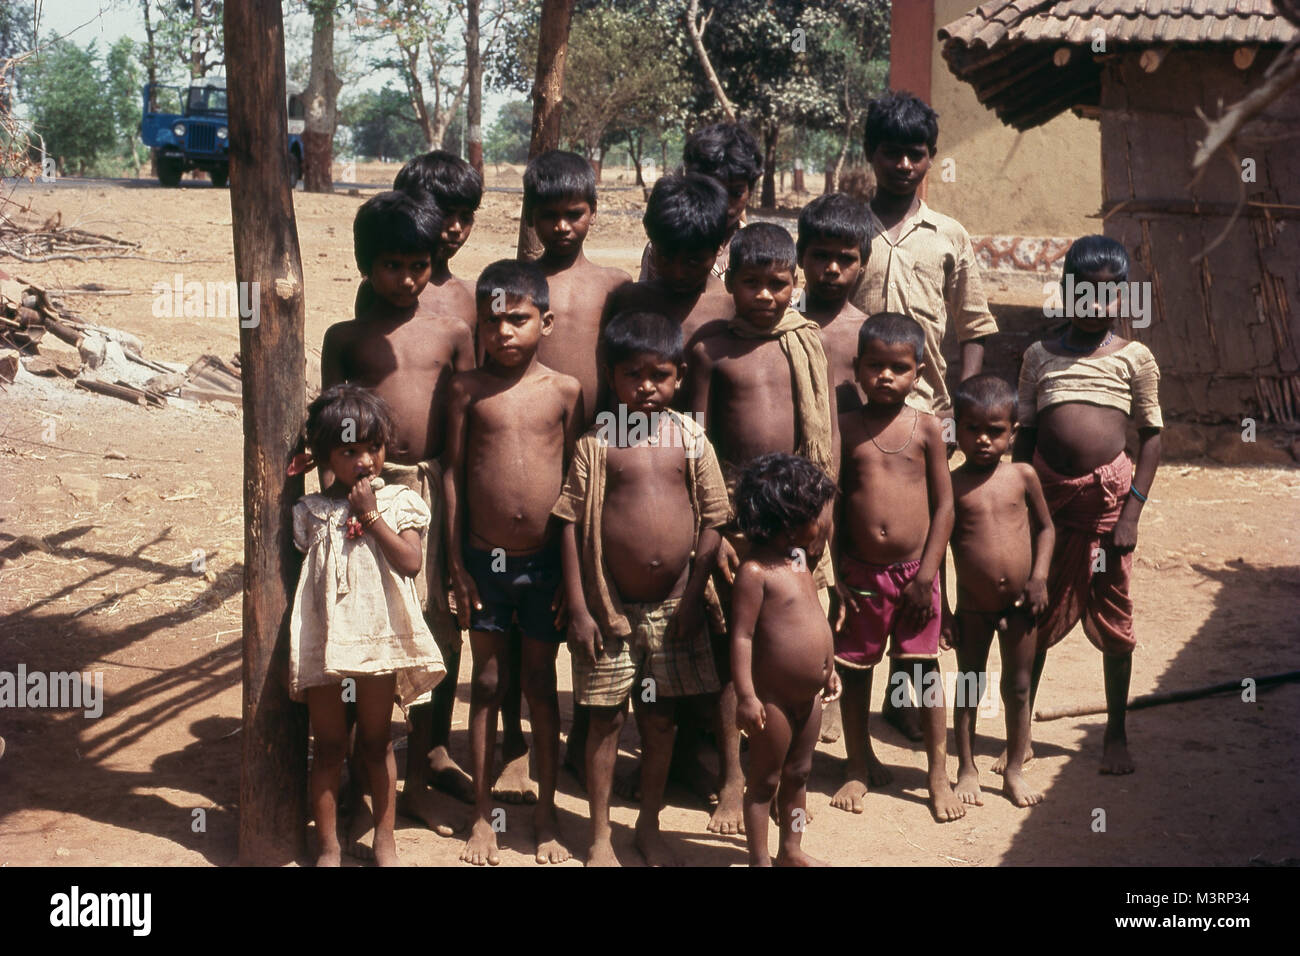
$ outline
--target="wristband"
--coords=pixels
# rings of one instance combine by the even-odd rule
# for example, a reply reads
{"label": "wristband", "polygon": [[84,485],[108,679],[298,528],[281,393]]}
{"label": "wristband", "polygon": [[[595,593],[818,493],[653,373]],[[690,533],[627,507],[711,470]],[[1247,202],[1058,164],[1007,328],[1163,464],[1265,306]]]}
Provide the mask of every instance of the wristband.
{"label": "wristband", "polygon": [[371,510],[362,516],[361,520],[363,527],[368,529],[372,524],[379,520],[381,516],[377,510]]}
{"label": "wristband", "polygon": [[1130,486],[1129,494],[1137,498],[1141,503],[1145,504],[1148,500],[1146,496],[1136,489],[1136,487]]}

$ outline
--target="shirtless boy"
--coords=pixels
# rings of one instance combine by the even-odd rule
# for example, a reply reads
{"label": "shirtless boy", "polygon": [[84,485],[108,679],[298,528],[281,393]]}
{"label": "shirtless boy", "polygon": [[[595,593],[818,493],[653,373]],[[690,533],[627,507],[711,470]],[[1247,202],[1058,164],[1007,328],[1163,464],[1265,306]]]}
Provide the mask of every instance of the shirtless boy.
{"label": "shirtless boy", "polygon": [[829,367],[832,387],[836,392],[838,406],[841,412],[857,408],[863,404],[857,385],[855,370],[859,329],[868,316],[850,302],[869,254],[871,237],[867,207],[843,193],[834,193],[814,199],[800,212],[796,245],[799,267],[804,276],[803,314],[821,326]]}
{"label": "shirtless boy", "polygon": [[454,154],[441,150],[434,150],[413,158],[402,167],[395,178],[393,188],[418,198],[425,196],[432,198],[442,213],[443,226],[433,256],[432,277],[420,299],[420,313],[435,315],[453,315],[462,319],[472,331],[476,321],[476,314],[473,283],[454,277],[449,268],[450,259],[462,249],[472,230],[483,192],[483,179],[470,164]]}
{"label": "shirtless boy", "polygon": [[[1110,774],[1131,774],[1135,768],[1126,740],[1126,711],[1135,638],[1129,584],[1139,521],[1160,461],[1162,417],[1158,394],[1160,372],[1154,356],[1144,343],[1120,337],[1114,330],[1122,303],[1113,299],[1094,310],[1076,310],[1068,326],[1029,346],[1022,365],[1019,386],[1020,428],[1013,459],[1032,463],[1039,476],[1056,527],[1056,542],[1048,578],[1048,609],[1038,620],[1038,657],[1031,696],[1032,705],[1047,650],[1065,637],[1081,619],[1086,637],[1102,651],[1107,715],[1100,772]],[[1094,289],[1094,303],[1108,297],[1105,284],[1128,282],[1129,256],[1121,244],[1105,236],[1094,235],[1079,238],[1065,254],[1064,274],[1073,276],[1075,290]],[[1136,425],[1139,443],[1136,464],[1126,455],[1126,435],[1130,420]]]}
{"label": "shirtless boy", "polygon": [[[743,228],[732,241],[727,286],[734,299],[734,318],[702,330],[688,356],[690,409],[703,417],[730,486],[753,459],[770,452],[799,453],[833,476],[836,470],[838,445],[834,393],[828,385],[827,362],[818,325],[789,307],[794,290],[796,248],[788,233],[777,225],[760,223]],[[708,829],[730,834],[742,826],[739,739],[734,725],[735,687],[730,681],[728,645],[724,639],[714,650],[724,688],[721,698],[719,748],[722,755],[723,776],[718,805]],[[747,545],[734,533],[720,545],[718,567],[727,591]],[[828,556],[811,568],[819,590],[830,584]]]}
{"label": "shirtless boy", "polygon": [[[439,459],[444,449],[444,411],[451,375],[474,367],[474,353],[470,328],[450,317],[423,314],[417,305],[431,273],[431,255],[440,231],[438,208],[394,191],[375,196],[360,207],[353,226],[356,262],[372,291],[368,307],[353,320],[330,326],[322,344],[322,389],[346,381],[372,389],[392,410],[397,435],[380,477],[407,485],[421,494],[432,515],[427,556],[417,580],[417,592],[451,678],[435,688],[432,708],[422,705],[410,708],[411,730],[400,810],[440,829],[448,825],[434,806],[429,784],[467,801],[472,797],[469,777],[450,757],[447,747],[462,635],[447,607],[441,529],[444,508]],[[322,473],[322,487],[329,485],[330,477]]]}
{"label": "shirtless boy", "polygon": [[[683,173],[703,175],[717,180],[726,190],[728,199],[726,232],[711,272],[717,278],[724,279],[727,270],[728,244],[733,235],[745,225],[745,212],[763,169],[763,156],[757,141],[744,127],[736,123],[719,123],[704,127],[691,134],[683,144]],[[654,263],[651,245],[647,244],[643,253],[639,278],[643,282],[659,275]]]}
{"label": "shirtless boy", "polygon": [[[862,403],[855,372],[858,333],[867,316],[849,301],[855,290],[870,249],[869,215],[865,206],[841,192],[819,197],[804,207],[799,216],[796,247],[800,267],[804,275],[802,313],[820,325],[828,363],[831,388],[835,390],[838,409],[844,411],[860,407]],[[825,710],[820,740],[829,743],[837,741],[842,733],[839,703],[835,702]]]}
{"label": "shirtless boy", "polygon": [[[953,525],[952,489],[940,424],[935,417],[904,404],[923,366],[925,334],[918,322],[895,312],[871,316],[861,328],[856,373],[868,404],[840,416],[843,454],[840,511],[835,523],[836,582],[841,608],[834,649],[845,689],[841,708],[848,759],[845,783],[833,797],[831,806],[861,814],[868,787],[886,785],[892,777],[873,753],[868,730],[868,707],[873,669],[882,659],[889,640],[892,655],[922,669],[922,682],[917,688],[927,757],[931,809],[936,821],[945,822],[963,817],[966,809],[953,791],[946,772],[946,716],[939,671],[941,612],[940,566]],[[891,680],[890,694],[898,705],[907,706],[904,683]]]}
{"label": "shirtless boy", "polygon": [[822,703],[838,698],[842,686],[833,664],[833,641],[810,569],[827,543],[835,485],[820,468],[797,456],[774,453],[755,459],[746,470],[736,490],[737,523],[752,548],[737,572],[732,603],[732,662],[737,694],[737,721],[750,740],[750,759],[744,806],[750,866],[771,866],[767,836],[768,811],[775,797],[780,836],[776,865],[795,866],[827,865],[802,852],[801,841],[806,822],[806,785],[820,728]]}
{"label": "shirtless boy", "polygon": [[1030,724],[1029,696],[1036,648],[1035,616],[1046,609],[1048,565],[1054,544],[1052,520],[1036,473],[1030,465],[1001,461],[1014,439],[1017,395],[1008,383],[993,374],[980,374],[960,383],[954,394],[957,441],[966,461],[952,473],[955,525],[951,541],[957,580],[956,612],[950,642],[956,647],[959,676],[954,725],[959,763],[956,793],[964,803],[982,805],[979,776],[973,753],[977,710],[984,688],[988,652],[994,632],[999,636],[1002,666],[1001,695],[1005,711],[1008,759],[1003,776],[1005,794],[1019,808],[1039,803],[1044,797],[1024,780],[1022,766]]}
{"label": "shirtless boy", "polygon": [[649,865],[674,865],[680,860],[659,832],[659,820],[679,710],[719,691],[706,618],[720,618],[721,609],[709,579],[729,507],[721,470],[701,426],[670,409],[685,368],[680,326],[654,313],[621,313],[604,326],[600,357],[617,404],[611,416],[581,438],[554,514],[567,523],[562,530],[575,703],[590,709],[590,731],[586,742],[587,784],[592,820],[592,844],[587,865],[619,865],[610,839],[609,800],[628,695],[636,693],[643,760],[640,779],[641,808],[636,827],[636,846]]}
{"label": "shirtless boy", "polygon": [[569,855],[557,835],[554,801],[558,765],[559,715],[554,662],[563,634],[555,627],[554,612],[562,581],[557,522],[550,519],[583,416],[580,382],[543,366],[537,358],[538,343],[552,328],[545,277],[535,264],[504,260],[491,264],[479,277],[476,292],[479,314],[477,337],[486,354],[483,367],[454,375],[450,385],[445,486],[447,498],[448,559],[461,625],[469,628],[473,661],[470,727],[476,817],[461,860],[480,865],[500,862],[493,821],[491,787],[498,711],[509,676],[509,634],[513,623],[522,631],[522,686],[529,705],[540,790],[534,816],[537,863],[561,863]]}
{"label": "shirtless boy", "polygon": [[711,274],[727,230],[728,193],[715,179],[695,174],[661,177],[653,188],[643,217],[656,277],[625,285],[614,294],[610,304],[611,314],[626,311],[650,311],[663,314],[681,326],[688,353],[699,329],[712,320],[724,321],[733,314],[732,299],[720,281]]}
{"label": "shirtless boy", "polygon": [[582,423],[584,431],[596,414],[597,368],[596,351],[602,319],[607,318],[609,299],[614,290],[632,281],[623,270],[598,266],[586,258],[582,247],[597,215],[596,179],[590,162],[576,153],[554,150],[539,155],[529,162],[523,178],[524,211],[544,248],[537,262],[547,277],[551,309],[555,316],[552,333],[541,341],[539,359],[554,370],[576,377],[582,385],[587,420]]}

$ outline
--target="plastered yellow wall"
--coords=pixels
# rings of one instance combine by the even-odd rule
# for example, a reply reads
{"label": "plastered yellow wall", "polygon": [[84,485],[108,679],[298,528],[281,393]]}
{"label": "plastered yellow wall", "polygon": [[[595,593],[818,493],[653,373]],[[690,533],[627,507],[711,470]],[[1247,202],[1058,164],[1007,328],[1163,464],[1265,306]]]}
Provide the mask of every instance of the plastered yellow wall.
{"label": "plastered yellow wall", "polygon": [[[931,105],[938,111],[940,130],[937,160],[929,176],[927,202],[934,208],[959,220],[970,233],[1070,237],[1102,231],[1100,219],[1087,218],[1101,206],[1100,131],[1097,121],[1081,119],[1068,111],[1043,125],[1020,134],[979,103],[971,86],[958,80],[949,70],[937,38],[934,42],[931,70]],[[935,31],[974,9],[974,0],[935,0]],[[949,169],[956,181],[944,182],[944,159],[954,160]]]}

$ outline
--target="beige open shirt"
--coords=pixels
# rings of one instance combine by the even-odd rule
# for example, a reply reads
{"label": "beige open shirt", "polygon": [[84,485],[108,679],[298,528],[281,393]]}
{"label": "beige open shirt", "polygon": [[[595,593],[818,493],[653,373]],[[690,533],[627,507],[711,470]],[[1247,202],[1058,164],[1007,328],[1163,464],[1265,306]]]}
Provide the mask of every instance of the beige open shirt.
{"label": "beige open shirt", "polygon": [[933,211],[922,201],[917,212],[902,224],[897,242],[891,243],[883,225],[869,209],[873,233],[869,257],[852,303],[869,315],[884,311],[900,312],[920,322],[926,334],[925,367],[907,403],[940,416],[949,412],[951,403],[945,379],[946,363],[939,349],[949,321],[953,323],[959,343],[997,333],[997,324],[989,310],[969,235],[958,221]]}

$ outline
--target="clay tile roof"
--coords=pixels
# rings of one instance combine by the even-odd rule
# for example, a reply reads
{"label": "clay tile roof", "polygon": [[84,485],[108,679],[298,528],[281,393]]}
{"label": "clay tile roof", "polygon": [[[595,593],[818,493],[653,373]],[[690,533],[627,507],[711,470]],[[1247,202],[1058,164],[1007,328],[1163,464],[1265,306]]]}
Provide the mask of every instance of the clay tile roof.
{"label": "clay tile roof", "polygon": [[[1100,69],[1090,54],[1099,29],[1108,48],[1177,44],[1283,44],[1300,36],[1300,30],[1279,12],[1278,6],[1295,12],[1299,0],[1167,0],[989,0],[938,31],[945,59],[956,77],[973,85],[979,99],[1012,127],[1028,129],[1073,106],[1096,104],[1100,85]],[[1077,47],[1066,66],[1055,66],[1052,57],[1063,47]]]}

